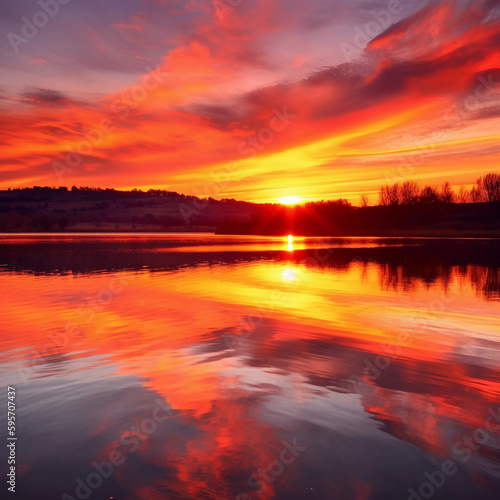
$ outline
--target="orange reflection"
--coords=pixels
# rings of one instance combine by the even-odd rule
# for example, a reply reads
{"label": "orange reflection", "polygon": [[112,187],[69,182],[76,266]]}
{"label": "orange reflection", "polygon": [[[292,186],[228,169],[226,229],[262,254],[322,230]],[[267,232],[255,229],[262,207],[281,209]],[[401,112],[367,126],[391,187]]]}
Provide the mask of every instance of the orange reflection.
{"label": "orange reflection", "polygon": [[[494,287],[499,274],[481,266],[440,268],[435,281],[406,276],[402,269],[369,262],[351,262],[330,268],[309,263],[258,261],[229,266],[203,266],[169,272],[126,272],[111,274],[34,276],[11,273],[1,275],[0,299],[4,305],[0,313],[3,326],[2,349],[32,380],[52,374],[50,370],[64,361],[98,356],[102,363],[116,368],[115,376],[134,375],[142,379],[145,387],[162,396],[197,432],[182,450],[166,442],[152,455],[153,440],[138,451],[148,462],[176,467],[176,477],[168,486],[193,498],[208,490],[229,497],[247,489],[246,480],[251,472],[270,463],[279,451],[278,427],[259,420],[253,406],[261,407],[260,396],[283,392],[283,375],[277,383],[277,371],[295,377],[289,399],[297,402],[320,389],[336,390],[355,375],[374,390],[360,398],[363,408],[385,423],[392,434],[429,451],[446,455],[450,443],[439,426],[450,419],[468,428],[479,428],[489,408],[500,396],[500,367],[498,363],[498,334],[500,327],[497,302],[483,300],[482,288]],[[377,356],[387,356],[391,363],[374,377],[367,376],[367,362],[374,364]],[[225,471],[236,456],[243,479],[229,484]],[[471,352],[480,352],[483,365],[471,369]],[[76,323],[80,333],[65,337],[65,325]],[[153,498],[153,490],[139,489],[137,498]],[[273,498],[276,484],[269,486],[261,498]],[[239,341],[230,349],[226,337]],[[105,432],[106,421],[96,432]],[[401,332],[410,334],[401,342]],[[462,407],[475,409],[463,413]]]}

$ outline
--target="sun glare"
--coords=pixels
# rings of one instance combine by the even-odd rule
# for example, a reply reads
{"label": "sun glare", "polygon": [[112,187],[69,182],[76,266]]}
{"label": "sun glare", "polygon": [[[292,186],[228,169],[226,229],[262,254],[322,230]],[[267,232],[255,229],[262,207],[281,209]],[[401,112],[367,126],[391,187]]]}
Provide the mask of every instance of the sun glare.
{"label": "sun glare", "polygon": [[286,268],[282,271],[281,275],[283,280],[288,281],[292,281],[296,279],[296,274],[297,276],[298,271],[290,268]]}
{"label": "sun glare", "polygon": [[300,203],[301,199],[300,197],[296,196],[286,196],[284,197],[278,198],[278,202],[285,205],[294,205]]}

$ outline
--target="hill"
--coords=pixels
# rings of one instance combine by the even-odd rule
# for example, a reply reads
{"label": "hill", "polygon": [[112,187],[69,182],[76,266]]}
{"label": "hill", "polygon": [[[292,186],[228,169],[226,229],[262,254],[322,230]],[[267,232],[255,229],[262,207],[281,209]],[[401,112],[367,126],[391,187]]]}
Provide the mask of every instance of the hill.
{"label": "hill", "polygon": [[255,213],[257,205],[250,203],[227,199],[222,200],[204,199],[163,190],[155,190],[143,191],[139,190],[125,191],[98,188],[35,187],[0,191],[0,232],[75,231],[212,231],[230,215],[233,220],[245,222]]}
{"label": "hill", "polygon": [[344,200],[321,201],[295,206],[286,206],[278,204],[256,204],[228,199],[216,200],[212,198],[203,199],[163,190],[140,190],[122,191],[113,189],[35,187],[0,191],[0,232],[99,232],[215,232],[220,234],[283,235],[290,234],[308,236],[433,236],[500,237],[500,202],[457,203],[438,197],[423,197],[414,203],[356,207]]}

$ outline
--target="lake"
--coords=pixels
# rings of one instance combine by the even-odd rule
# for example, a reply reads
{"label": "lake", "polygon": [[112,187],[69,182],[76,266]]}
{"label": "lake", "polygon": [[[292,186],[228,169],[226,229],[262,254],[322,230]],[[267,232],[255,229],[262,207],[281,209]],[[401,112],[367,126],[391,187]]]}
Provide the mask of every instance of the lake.
{"label": "lake", "polygon": [[26,500],[88,499],[288,499],[368,500],[469,499],[499,500],[500,490],[500,240],[381,238],[282,238],[223,236],[204,234],[41,235],[4,235],[0,237],[1,371],[4,419],[7,411],[7,385],[15,389],[15,480],[17,497]]}

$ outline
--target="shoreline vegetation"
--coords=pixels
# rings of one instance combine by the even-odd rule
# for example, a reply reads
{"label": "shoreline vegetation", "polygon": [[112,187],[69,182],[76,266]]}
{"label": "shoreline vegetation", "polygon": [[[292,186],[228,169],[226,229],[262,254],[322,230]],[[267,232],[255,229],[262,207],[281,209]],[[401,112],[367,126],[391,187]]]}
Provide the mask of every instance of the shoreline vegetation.
{"label": "shoreline vegetation", "polygon": [[99,232],[213,232],[217,234],[279,236],[290,234],[298,236],[316,236],[419,237],[445,237],[500,238],[500,174],[492,173],[478,179],[470,189],[463,186],[456,191],[447,182],[440,188],[422,187],[411,181],[380,187],[377,206],[369,206],[367,196],[361,196],[360,206],[355,206],[343,199],[306,203],[302,205],[258,204],[228,199],[217,200],[210,198],[204,199],[163,190],[129,191],[84,187],[35,187],[0,191],[0,233]]}

